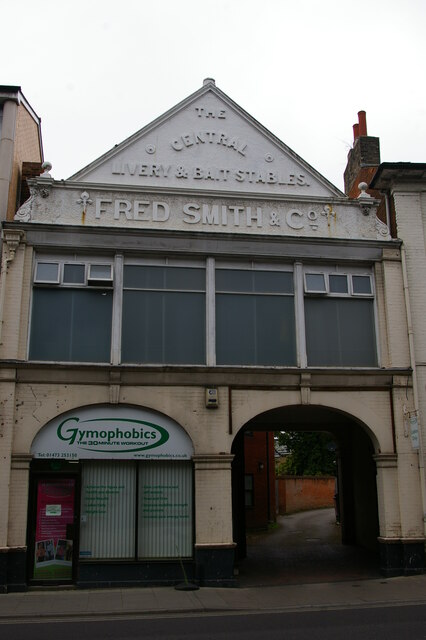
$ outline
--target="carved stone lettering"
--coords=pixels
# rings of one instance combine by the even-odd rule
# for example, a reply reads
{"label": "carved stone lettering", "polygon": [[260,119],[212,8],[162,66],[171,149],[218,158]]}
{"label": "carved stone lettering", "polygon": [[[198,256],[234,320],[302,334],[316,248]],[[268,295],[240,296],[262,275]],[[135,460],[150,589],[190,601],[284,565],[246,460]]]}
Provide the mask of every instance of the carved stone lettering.
{"label": "carved stone lettering", "polygon": [[251,203],[247,205],[218,202],[202,202],[196,201],[184,202],[177,206],[165,201],[120,198],[110,199],[97,197],[95,203],[95,219],[102,219],[102,224],[117,224],[146,223],[142,226],[160,225],[167,223],[172,227],[183,228],[187,225],[200,225],[204,227],[241,228],[241,230],[270,230],[275,227],[283,232],[294,231],[300,232],[304,231],[317,232],[320,227],[321,218],[323,218],[323,229],[328,227],[322,210],[317,210],[310,208],[294,208],[279,206],[256,206]]}
{"label": "carved stone lettering", "polygon": [[200,106],[201,107],[195,107],[195,112],[199,118],[207,118],[226,119],[226,110],[222,109],[218,109],[214,110],[204,107]]}
{"label": "carved stone lettering", "polygon": [[247,143],[234,136],[222,131],[203,130],[205,131],[189,132],[184,132],[171,141],[171,147],[176,151],[181,151],[189,147],[202,144],[217,144],[233,150],[245,157],[245,151],[247,147]]}

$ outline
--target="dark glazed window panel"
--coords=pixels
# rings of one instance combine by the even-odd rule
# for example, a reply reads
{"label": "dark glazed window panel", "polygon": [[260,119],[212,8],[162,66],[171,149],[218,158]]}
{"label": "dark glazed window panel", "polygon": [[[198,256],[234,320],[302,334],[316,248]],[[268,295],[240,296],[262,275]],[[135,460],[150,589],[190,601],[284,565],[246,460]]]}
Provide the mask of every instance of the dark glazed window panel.
{"label": "dark glazed window panel", "polygon": [[182,290],[188,290],[205,291],[206,285],[205,269],[189,268],[180,267],[178,268],[172,268],[168,267],[165,272],[165,289]]}
{"label": "dark glazed window panel", "polygon": [[81,264],[64,264],[63,271],[63,283],[84,284],[85,282],[85,265]]}
{"label": "dark glazed window panel", "polygon": [[216,298],[216,354],[217,364],[254,365],[287,365],[291,366],[296,364],[296,348],[293,297],[274,296],[218,294]]}
{"label": "dark glazed window panel", "polygon": [[123,298],[122,343],[122,362],[180,364],[205,364],[205,295],[201,293],[163,292],[124,291]]}
{"label": "dark glazed window panel", "polygon": [[352,275],[352,280],[353,294],[362,294],[367,295],[372,293],[371,288],[371,281],[369,276],[358,276]]}
{"label": "dark glazed window panel", "polygon": [[109,362],[111,345],[112,299],[112,292],[94,291],[83,289],[34,289],[33,296],[29,358],[33,360],[99,362]]}
{"label": "dark glazed window panel", "polygon": [[306,290],[310,292],[316,292],[325,293],[326,291],[325,277],[324,274],[314,274],[310,273],[305,275],[306,285]]}
{"label": "dark glazed window panel", "polygon": [[322,299],[316,298],[305,298],[305,305],[306,341],[307,345],[308,365],[313,366],[377,366],[376,346],[373,301],[369,300],[343,298],[339,299],[333,298]]}
{"label": "dark glazed window panel", "polygon": [[124,268],[123,281],[124,287],[151,289],[164,289],[164,267],[150,267],[135,265],[126,265]]}
{"label": "dark glazed window panel", "polygon": [[245,490],[245,507],[254,507],[254,479],[252,474],[247,474],[244,476]]}
{"label": "dark glazed window panel", "polygon": [[216,269],[216,291],[222,292],[273,293],[293,293],[293,272],[258,271],[242,270]]}
{"label": "dark glazed window panel", "polygon": [[49,263],[39,262],[36,266],[36,273],[35,280],[38,282],[48,282],[57,283],[59,280],[59,263]]}
{"label": "dark glazed window panel", "polygon": [[97,280],[110,279],[112,271],[111,265],[107,264],[89,264],[89,275],[90,279]]}
{"label": "dark glazed window panel", "polygon": [[336,274],[329,274],[329,285],[330,293],[341,293],[348,294],[348,279],[346,275]]}
{"label": "dark glazed window panel", "polygon": [[124,269],[124,288],[154,289],[191,290],[201,291],[205,291],[205,270],[201,268],[150,266],[126,265]]}

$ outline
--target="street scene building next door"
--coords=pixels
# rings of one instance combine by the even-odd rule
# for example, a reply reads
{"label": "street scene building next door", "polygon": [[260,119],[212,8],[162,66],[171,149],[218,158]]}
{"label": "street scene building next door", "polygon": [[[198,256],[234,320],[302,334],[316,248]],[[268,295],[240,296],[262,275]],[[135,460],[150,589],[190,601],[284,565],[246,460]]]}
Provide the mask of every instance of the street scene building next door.
{"label": "street scene building next door", "polygon": [[235,525],[245,495],[236,488],[239,435],[248,430],[276,430],[286,427],[324,429],[336,435],[344,460],[347,540],[373,545],[383,574],[397,575],[424,570],[424,488],[421,479],[422,432],[413,420],[413,386],[400,243],[376,215],[378,202],[362,188],[360,197],[349,199],[207,79],[198,91],[67,180],[55,180],[49,164],[41,176],[29,180],[30,197],[3,226],[2,299],[0,374],[2,421],[0,484],[4,508],[0,526],[0,588],[5,591],[22,590],[32,584],[70,582],[80,586],[174,584],[188,578],[202,585],[236,585],[234,567],[244,537]]}

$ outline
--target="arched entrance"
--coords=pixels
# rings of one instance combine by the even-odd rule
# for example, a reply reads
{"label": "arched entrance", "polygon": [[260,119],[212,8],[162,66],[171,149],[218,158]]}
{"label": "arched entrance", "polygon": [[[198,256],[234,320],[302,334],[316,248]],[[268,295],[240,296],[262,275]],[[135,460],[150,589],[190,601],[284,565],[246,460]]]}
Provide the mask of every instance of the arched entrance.
{"label": "arched entrance", "polygon": [[[233,515],[234,539],[237,543],[237,562],[241,562],[247,555],[247,546],[248,520],[246,514],[247,488],[247,478],[244,451],[248,432],[262,432],[269,435],[270,440],[277,431],[292,431],[327,432],[331,434],[336,447],[337,460],[336,481],[336,497],[339,514],[338,539],[338,543],[346,546],[350,545],[358,550],[358,557],[364,551],[379,569],[379,552],[378,545],[379,525],[376,480],[376,468],[374,454],[373,436],[366,426],[361,424],[354,417],[337,410],[321,406],[301,405],[276,408],[260,414],[246,423],[235,438],[232,450],[235,456],[233,467]],[[311,544],[305,553],[315,553]],[[335,554],[336,569],[340,554]],[[269,456],[268,467],[274,465]],[[261,462],[259,466],[264,473],[264,466]],[[285,557],[286,548],[280,550]],[[299,545],[298,554],[303,553]],[[334,572],[331,565],[330,576]],[[279,544],[280,537],[275,537]],[[269,491],[273,485],[269,484]],[[282,577],[286,581],[284,573]]]}

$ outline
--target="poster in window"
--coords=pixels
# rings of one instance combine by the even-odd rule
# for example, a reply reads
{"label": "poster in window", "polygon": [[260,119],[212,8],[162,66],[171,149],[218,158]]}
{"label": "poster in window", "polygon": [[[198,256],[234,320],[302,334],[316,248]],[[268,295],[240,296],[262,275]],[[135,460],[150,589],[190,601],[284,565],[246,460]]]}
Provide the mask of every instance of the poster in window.
{"label": "poster in window", "polygon": [[74,516],[75,480],[68,478],[61,479],[40,479],[37,486],[36,529],[33,578],[37,580],[72,580],[73,541],[72,535]]}

